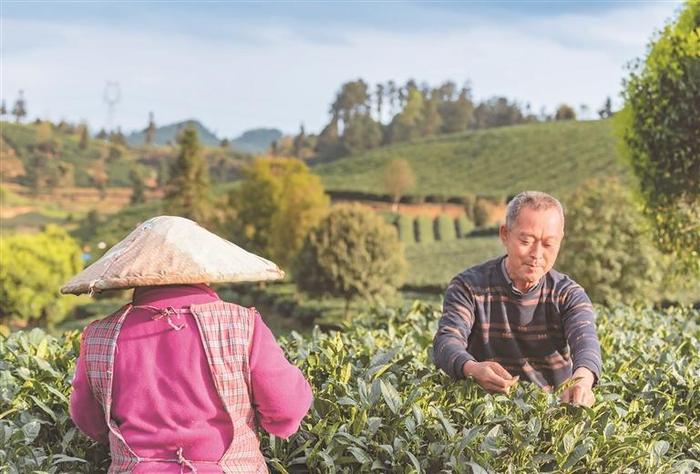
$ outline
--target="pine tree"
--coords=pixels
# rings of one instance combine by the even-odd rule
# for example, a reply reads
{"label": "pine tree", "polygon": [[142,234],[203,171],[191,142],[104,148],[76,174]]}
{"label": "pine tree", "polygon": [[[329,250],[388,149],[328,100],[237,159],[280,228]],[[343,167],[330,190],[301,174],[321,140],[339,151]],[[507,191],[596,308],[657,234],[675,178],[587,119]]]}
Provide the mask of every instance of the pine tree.
{"label": "pine tree", "polygon": [[19,92],[19,96],[13,108],[12,113],[16,118],[16,123],[20,123],[23,118],[27,115],[26,106],[26,102],[23,96],[23,92],[21,89]]}
{"label": "pine tree", "polygon": [[601,109],[598,110],[598,114],[601,119],[609,118],[613,115],[612,111],[612,107],[611,98],[608,96],[605,101]]}
{"label": "pine tree", "polygon": [[87,147],[89,143],[89,133],[87,124],[82,124],[80,128],[80,135],[79,148],[84,151]]}
{"label": "pine tree", "polygon": [[170,171],[170,178],[167,184],[165,194],[166,208],[170,213],[194,220],[203,225],[207,224],[212,219],[212,211],[209,184],[209,175],[207,165],[200,153],[200,146],[196,130],[192,127],[187,127],[182,133],[178,141],[180,148],[179,154]]}
{"label": "pine tree", "polygon": [[149,112],[149,122],[148,126],[145,131],[145,145],[150,146],[154,144],[156,132],[156,126],[154,120],[154,116],[153,112]]}

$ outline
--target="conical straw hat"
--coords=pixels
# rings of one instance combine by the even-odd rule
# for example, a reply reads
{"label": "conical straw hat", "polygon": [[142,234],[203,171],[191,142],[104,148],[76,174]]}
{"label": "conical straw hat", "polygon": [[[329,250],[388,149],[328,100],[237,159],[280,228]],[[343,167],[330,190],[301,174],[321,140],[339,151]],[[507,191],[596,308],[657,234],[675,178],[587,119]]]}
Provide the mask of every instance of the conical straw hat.
{"label": "conical straw hat", "polygon": [[283,278],[285,273],[272,262],[246,251],[234,244],[208,231],[189,219],[171,216],[159,216],[150,219],[139,226],[98,260],[78,274],[61,289],[62,293],[80,294],[97,292],[109,289],[120,289],[144,286],[197,283],[270,281]]}

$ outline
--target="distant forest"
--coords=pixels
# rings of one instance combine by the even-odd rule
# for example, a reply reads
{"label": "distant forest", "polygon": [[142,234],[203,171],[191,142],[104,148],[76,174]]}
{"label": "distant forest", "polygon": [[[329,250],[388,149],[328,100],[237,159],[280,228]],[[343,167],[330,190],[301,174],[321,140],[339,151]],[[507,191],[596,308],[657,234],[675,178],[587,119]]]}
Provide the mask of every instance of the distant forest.
{"label": "distant forest", "polygon": [[[273,155],[297,157],[303,159],[331,159],[362,152],[384,145],[409,141],[423,137],[531,122],[555,120],[575,120],[577,115],[574,107],[562,103],[553,114],[549,115],[543,110],[538,114],[533,113],[529,104],[522,105],[499,95],[478,103],[473,100],[469,83],[460,87],[454,82],[448,81],[436,87],[410,80],[402,86],[392,81],[376,84],[373,88],[362,79],[343,83],[330,107],[330,120],[318,135],[307,134],[302,124],[298,135],[285,137],[274,142],[271,151]],[[601,119],[612,115],[610,97],[597,112]],[[580,110],[588,109],[584,104]]]}

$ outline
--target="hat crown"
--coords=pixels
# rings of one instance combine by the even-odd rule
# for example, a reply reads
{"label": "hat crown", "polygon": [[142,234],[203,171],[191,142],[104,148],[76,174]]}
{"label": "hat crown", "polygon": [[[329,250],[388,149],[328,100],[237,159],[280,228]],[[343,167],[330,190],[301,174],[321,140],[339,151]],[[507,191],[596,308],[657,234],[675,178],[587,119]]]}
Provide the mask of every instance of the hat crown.
{"label": "hat crown", "polygon": [[205,229],[191,219],[175,216],[156,216],[140,224],[126,237],[111,248],[99,259],[76,276],[60,290],[64,293],[77,294],[94,291],[142,286],[195,283],[270,281],[283,278],[285,273],[272,262],[249,252]]}

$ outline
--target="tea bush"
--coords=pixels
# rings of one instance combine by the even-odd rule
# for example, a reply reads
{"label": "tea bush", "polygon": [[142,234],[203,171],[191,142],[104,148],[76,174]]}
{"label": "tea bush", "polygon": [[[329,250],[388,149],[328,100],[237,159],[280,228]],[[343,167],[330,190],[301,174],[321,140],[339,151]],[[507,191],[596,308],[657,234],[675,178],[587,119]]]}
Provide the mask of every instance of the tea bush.
{"label": "tea bush", "polygon": [[422,215],[415,218],[414,223],[416,242],[423,243],[429,243],[435,241],[435,237],[434,232],[433,223],[431,218],[427,216]]}
{"label": "tea bush", "polygon": [[452,217],[446,214],[440,214],[434,221],[434,229],[437,240],[444,241],[450,241],[455,240],[457,236],[456,233],[455,221]]}
{"label": "tea bush", "polygon": [[[316,329],[309,338],[294,334],[280,341],[290,359],[300,367],[314,388],[315,401],[299,432],[286,441],[263,434],[261,445],[272,472],[355,472],[375,470],[390,472],[650,472],[695,472],[700,470],[700,395],[700,312],[672,309],[662,312],[625,308],[599,310],[598,329],[603,351],[604,371],[596,392],[597,402],[592,409],[560,405],[555,394],[548,394],[529,384],[520,383],[509,396],[487,394],[470,381],[454,381],[436,370],[431,361],[431,345],[440,310],[417,301],[407,310],[377,309],[359,317],[343,332],[322,333]],[[69,422],[67,408],[68,386],[78,349],[78,333],[72,332],[57,340],[37,330],[0,339],[0,464],[2,472],[105,472],[108,451],[84,438]]]}

